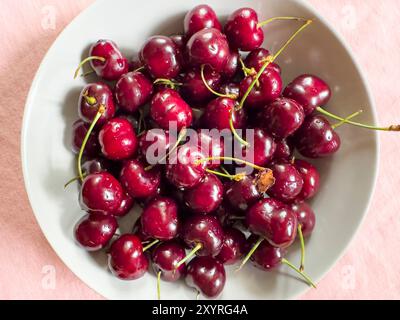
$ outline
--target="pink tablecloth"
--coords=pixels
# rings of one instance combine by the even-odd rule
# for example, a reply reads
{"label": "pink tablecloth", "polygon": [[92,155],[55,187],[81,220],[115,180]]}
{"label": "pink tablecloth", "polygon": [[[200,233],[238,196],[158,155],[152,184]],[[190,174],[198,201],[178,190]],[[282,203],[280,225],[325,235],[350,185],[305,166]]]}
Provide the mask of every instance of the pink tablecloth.
{"label": "pink tablecloth", "polygon": [[[0,6],[0,106],[2,115],[0,119],[0,170],[1,174],[0,193],[1,197],[0,208],[0,298],[7,299],[27,298],[32,299],[95,299],[102,298],[73,275],[60,260],[49,246],[37,224],[28,201],[23,182],[20,160],[20,131],[25,99],[36,70],[45,53],[60,31],[82,10],[94,0],[73,0],[67,1],[45,0],[20,1],[2,0]],[[397,165],[400,146],[400,136],[396,134],[380,134],[381,148],[380,172],[377,187],[368,217],[345,255],[320,283],[317,290],[310,290],[302,299],[339,299],[400,298],[400,275],[398,271],[400,263],[400,221],[399,217],[400,205],[397,194],[400,175]],[[400,4],[398,0],[309,0],[313,5],[327,18],[348,41],[366,72],[377,102],[379,121],[383,124],[390,123],[395,119],[400,120],[400,109],[398,105],[400,96],[400,34],[397,27],[400,17]]]}

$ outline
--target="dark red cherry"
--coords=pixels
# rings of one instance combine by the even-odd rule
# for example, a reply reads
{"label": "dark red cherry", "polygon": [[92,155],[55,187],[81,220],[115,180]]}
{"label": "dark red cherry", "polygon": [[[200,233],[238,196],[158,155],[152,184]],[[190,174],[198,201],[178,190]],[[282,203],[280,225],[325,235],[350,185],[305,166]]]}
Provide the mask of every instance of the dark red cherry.
{"label": "dark red cherry", "polygon": [[186,264],[181,264],[178,268],[177,266],[180,261],[184,259],[186,255],[185,248],[179,241],[175,240],[170,240],[160,244],[153,250],[151,255],[152,267],[155,273],[161,272],[161,278],[165,281],[173,282],[178,280],[183,277],[186,273]]}
{"label": "dark red cherry", "polygon": [[316,167],[310,163],[304,160],[296,159],[294,165],[302,177],[303,181],[303,186],[301,191],[297,197],[296,196],[296,201],[303,201],[312,198],[319,191],[320,181],[320,176],[318,171]]}
{"label": "dark red cherry", "polygon": [[150,113],[152,118],[161,128],[165,129],[169,129],[170,126],[176,125],[178,131],[185,127],[189,127],[191,125],[193,117],[192,110],[188,104],[182,99],[178,92],[174,90],[166,88],[167,89],[162,89],[154,95],[151,101]]}
{"label": "dark red cherry", "polygon": [[296,133],[294,140],[296,148],[302,156],[310,158],[320,158],[328,156],[338,151],[341,145],[341,141],[339,136],[331,126],[329,122],[325,117],[317,115],[313,115],[306,118],[302,126]]}
{"label": "dark red cherry", "polygon": [[280,139],[284,139],[293,134],[297,130],[299,129],[303,122],[305,117],[303,109],[298,103],[293,100],[286,98],[278,98],[263,108],[259,115],[260,119],[269,133],[271,133],[275,138]]}
{"label": "dark red cherry", "polygon": [[224,264],[229,265],[233,264],[237,262],[244,256],[246,249],[246,237],[242,232],[235,228],[224,228],[224,242],[220,252],[216,258],[219,261]]}
{"label": "dark red cherry", "polygon": [[113,41],[109,40],[100,40],[91,46],[89,53],[89,56],[94,57],[100,57],[106,60],[105,61],[95,60],[90,61],[91,66],[94,70],[98,76],[106,80],[112,81],[117,80],[124,74],[128,72],[129,63],[127,59],[122,54],[117,46]]}
{"label": "dark red cherry", "polygon": [[209,29],[203,29],[193,34],[187,43],[187,51],[189,62],[192,66],[199,65],[209,65],[218,72],[223,71],[225,67],[230,54],[229,45],[225,35],[221,33],[218,29],[211,28]]}
{"label": "dark red cherry", "polygon": [[301,75],[288,84],[283,93],[283,96],[290,98],[298,102],[303,108],[306,115],[310,114],[314,111],[316,107],[326,105],[331,97],[331,90],[328,84],[317,76],[304,74],[306,75]]}
{"label": "dark red cherry", "polygon": [[310,206],[305,202],[300,202],[302,203],[295,203],[291,205],[291,210],[295,213],[297,217],[298,223],[301,227],[302,233],[304,237],[311,235],[315,226],[316,218],[314,212]]}
{"label": "dark red cherry", "polygon": [[268,240],[273,246],[286,248],[292,244],[295,239],[297,231],[297,220],[296,216],[286,205],[279,201],[271,198],[266,198],[259,201],[248,210],[246,216],[246,221],[250,232],[260,236]]}
{"label": "dark red cherry", "polygon": [[187,218],[182,228],[182,232],[181,236],[184,241],[189,247],[193,248],[199,245],[200,249],[196,253],[197,255],[204,256],[214,256],[218,255],[221,250],[223,242],[224,236],[223,228],[217,218],[209,215],[204,215],[196,214]]}
{"label": "dark red cherry", "polygon": [[132,113],[138,110],[139,107],[143,105],[149,101],[153,92],[153,86],[149,79],[141,72],[136,71],[124,74],[117,82],[115,88],[115,94],[116,100],[121,108],[128,113]]}
{"label": "dark red cherry", "polygon": [[127,120],[123,118],[113,118],[106,123],[102,128],[99,133],[99,140],[101,147],[102,152],[105,157],[112,160],[120,160],[127,159],[133,156],[137,149],[137,140],[135,132],[133,127],[131,123]]}
{"label": "dark red cherry", "polygon": [[187,13],[184,19],[184,31],[186,36],[190,37],[197,32],[203,29],[216,28],[214,29],[222,30],[221,25],[215,12],[209,5],[203,4],[204,5],[199,5],[195,7]]}
{"label": "dark red cherry", "polygon": [[238,72],[240,63],[239,64],[240,55],[238,51],[239,50],[231,50],[224,68],[222,71],[222,76],[223,74],[224,79],[229,80],[233,78],[237,73]]}
{"label": "dark red cherry", "polygon": [[138,160],[132,159],[124,162],[120,175],[120,179],[121,183],[127,191],[131,197],[136,198],[144,198],[154,196],[156,195],[161,182],[161,175],[160,171],[158,167],[154,167],[149,170],[145,170],[145,165]]}
{"label": "dark red cherry", "polygon": [[124,192],[119,182],[110,174],[106,172],[89,174],[83,181],[80,193],[80,203],[83,210],[87,211],[104,213],[109,214],[114,212],[120,208]]}
{"label": "dark red cherry", "polygon": [[170,38],[174,43],[176,47],[177,51],[177,58],[181,67],[181,71],[186,69],[188,64],[188,62],[186,58],[186,45],[187,39],[185,35],[177,34],[178,35],[174,35],[170,36]]}
{"label": "dark red cherry", "polygon": [[[89,129],[90,125],[86,123],[81,120],[74,121],[72,128],[72,137],[71,148],[74,153],[78,154],[81,148],[84,139]],[[83,152],[84,155],[95,157],[99,155],[100,151],[100,147],[97,135],[95,131],[92,131],[89,137]]]}
{"label": "dark red cherry", "polygon": [[[192,145],[197,145],[201,153],[206,157],[216,157],[216,158],[224,156],[224,142],[220,135],[220,132],[216,130],[199,129],[194,137],[188,143]],[[207,168],[212,169],[218,168],[221,164],[221,160],[217,159],[213,160],[206,161]]]}
{"label": "dark red cherry", "polygon": [[210,129],[214,128],[220,130],[226,129],[230,129],[229,123],[231,116],[232,112],[234,112],[232,117],[233,121],[233,126],[237,129],[241,129],[245,128],[246,124],[246,115],[243,109],[235,111],[236,101],[232,99],[228,98],[221,98],[221,97],[213,100],[207,105],[201,118],[201,122],[203,126]]}
{"label": "dark red cherry", "polygon": [[[286,253],[287,249],[272,246],[268,241],[263,241],[258,247],[251,257],[253,264],[257,267],[264,270],[269,271],[281,265],[283,259]],[[251,247],[257,242],[258,238],[257,236],[251,236],[248,241]]]}
{"label": "dark red cherry", "polygon": [[187,274],[185,280],[187,285],[191,287],[195,288],[207,297],[212,298],[217,297],[222,291],[225,285],[226,277],[225,270],[223,264],[218,261],[214,258],[210,257],[196,257],[191,260],[187,267]]}
{"label": "dark red cherry", "polygon": [[103,158],[91,158],[93,159],[88,159],[83,161],[82,166],[82,171],[88,174],[104,172],[111,172],[113,171],[113,167],[112,163],[108,160]]}
{"label": "dark red cherry", "polygon": [[[275,151],[276,145],[273,139],[264,129],[256,128],[254,131],[254,140],[252,144],[246,147],[245,147],[243,151],[245,155],[253,155],[252,163],[259,166],[264,166],[268,164],[272,159]],[[245,158],[249,159],[246,156]]]}
{"label": "dark red cherry", "polygon": [[186,204],[193,212],[198,213],[207,214],[212,212],[218,208],[222,201],[223,193],[223,186],[219,179],[215,175],[211,174],[206,174],[201,182],[194,187],[190,189],[185,191],[184,200]]}
{"label": "dark red cherry", "polygon": [[101,82],[97,82],[86,85],[82,90],[79,98],[78,107],[78,112],[81,119],[87,123],[91,124],[93,121],[98,111],[100,106],[103,106],[105,110],[97,121],[96,125],[101,126],[108,120],[114,117],[116,110],[115,104],[114,103],[112,90],[110,88],[107,84]]}
{"label": "dark red cherry", "polygon": [[225,25],[224,30],[229,40],[230,45],[235,48],[239,49],[242,51],[250,51],[260,47],[264,40],[264,36],[263,31],[258,25],[258,16],[255,10],[248,8],[242,8],[233,12],[229,17]]}
{"label": "dark red cherry", "polygon": [[168,37],[157,35],[149,38],[142,47],[140,53],[140,60],[154,79],[161,78],[170,79],[174,78],[179,74],[181,69],[179,51],[173,40]]}
{"label": "dark red cherry", "polygon": [[84,248],[89,251],[96,251],[101,249],[105,247],[112,238],[116,231],[118,227],[116,219],[112,216],[105,215],[100,213],[94,213],[84,216],[75,226],[74,233],[76,241]]}
{"label": "dark red cherry", "polygon": [[235,96],[239,96],[240,92],[240,87],[238,83],[232,82],[227,82],[229,83],[222,84],[219,89],[219,91],[221,94]]}
{"label": "dark red cherry", "polygon": [[245,176],[242,180],[238,181],[234,181],[228,182],[225,192],[225,199],[232,209],[237,210],[242,213],[246,211],[262,197],[262,193],[260,193],[257,187],[254,177],[250,176]]}
{"label": "dark red cherry", "polygon": [[289,202],[294,200],[300,193],[302,189],[303,185],[303,181],[302,176],[299,172],[294,165],[285,162],[279,163],[279,162],[271,165],[270,167],[273,172],[273,174],[275,181],[274,185],[269,188],[268,193],[272,197],[284,202]]}
{"label": "dark red cherry", "polygon": [[117,277],[123,280],[134,280],[143,276],[146,272],[148,268],[148,260],[146,256],[143,252],[143,247],[141,241],[137,236],[130,234],[124,234],[112,243],[108,257],[108,264],[111,272]]}
{"label": "dark red cherry", "polygon": [[[279,73],[273,69],[267,68],[261,75],[258,81],[258,85],[256,84],[250,92],[245,102],[245,106],[250,109],[255,109],[263,107],[268,103],[278,98],[281,94],[282,88],[283,86],[281,77]],[[243,97],[248,90],[250,86],[254,80],[254,75],[249,75],[243,79],[240,83],[240,97]]]}
{"label": "dark red cherry", "polygon": [[152,240],[152,238],[148,235],[143,232],[140,216],[136,221],[132,229],[132,233],[139,238],[141,242],[148,242]]}
{"label": "dark red cherry", "polygon": [[132,208],[134,204],[134,199],[126,192],[124,192],[123,195],[121,203],[119,208],[115,211],[112,214],[117,217],[121,217],[127,215],[130,211]]}
{"label": "dark red cherry", "polygon": [[285,139],[281,140],[275,140],[276,146],[275,151],[273,157],[274,160],[288,160],[292,158],[293,157],[294,149],[293,142],[289,139]]}
{"label": "dark red cherry", "polygon": [[[262,48],[258,48],[253,50],[249,53],[244,61],[245,66],[250,69],[254,68],[257,73],[263,66],[267,61],[267,58],[271,56],[270,52],[266,49]],[[281,74],[281,69],[279,65],[275,63],[271,63],[266,67],[269,68],[274,69],[277,73]]]}
{"label": "dark red cherry", "polygon": [[168,130],[164,130],[159,128],[155,128],[145,131],[139,138],[139,154],[146,158],[147,163],[153,162],[154,158],[163,158],[167,153],[173,142],[171,143],[172,138],[170,136]]}
{"label": "dark red cherry", "polygon": [[[182,81],[183,85],[181,89],[182,96],[188,101],[194,104],[201,104],[206,103],[212,99],[214,95],[205,85],[202,79],[201,74],[200,67],[196,67],[188,71],[183,77]],[[210,68],[211,67],[206,66],[204,68],[204,77],[207,83],[213,90],[218,91],[221,80],[220,74]]]}
{"label": "dark red cherry", "polygon": [[178,233],[179,224],[178,217],[178,206],[174,200],[170,198],[164,197],[157,197],[149,202],[144,209],[142,213],[141,218],[142,229],[143,233],[148,235],[152,238],[161,240],[162,241],[170,240],[176,237]]}
{"label": "dark red cherry", "polygon": [[165,175],[168,181],[173,185],[181,190],[191,188],[197,185],[202,180],[206,173],[205,168],[206,162],[198,163],[196,161],[204,158],[204,156],[201,152],[198,147],[192,145],[186,144],[177,148],[175,152],[171,155],[165,169]]}

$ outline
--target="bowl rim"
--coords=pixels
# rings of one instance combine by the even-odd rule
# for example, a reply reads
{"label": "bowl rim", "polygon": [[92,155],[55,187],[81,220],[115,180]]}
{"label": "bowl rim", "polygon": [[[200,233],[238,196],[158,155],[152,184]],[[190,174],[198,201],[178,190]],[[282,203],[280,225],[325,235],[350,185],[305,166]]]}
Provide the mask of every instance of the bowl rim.
{"label": "bowl rim", "polygon": [[[74,270],[63,256],[59,254],[49,237],[39,218],[39,215],[34,207],[30,184],[27,178],[28,172],[27,150],[25,145],[28,125],[28,119],[30,119],[31,108],[36,90],[38,84],[45,64],[52,50],[70,28],[90,10],[95,10],[96,7],[101,5],[107,0],[97,0],[79,13],[58,35],[44,56],[36,72],[27,96],[24,108],[20,140],[20,153],[24,183],[25,188],[32,211],[39,226],[48,243],[57,256],[72,273],[89,288],[105,299],[109,299],[90,285]],[[337,31],[329,21],[316,10],[316,8],[305,0],[290,0],[304,7],[309,11],[314,13],[316,19],[326,26],[326,27],[343,47],[350,58],[356,70],[360,77],[362,83],[366,90],[366,94],[371,108],[372,123],[376,125],[378,117],[377,114],[376,103],[370,85],[366,76],[352,49],[341,34]],[[355,226],[353,234],[350,237],[348,242],[329,266],[319,276],[314,279],[316,283],[320,282],[327,274],[342,258],[358,233],[368,214],[375,193],[379,168],[380,158],[380,145],[379,136],[377,131],[373,131],[372,133],[375,146],[373,180],[367,204],[361,218]],[[304,288],[294,295],[290,300],[297,299],[308,291],[308,287],[304,286]]]}

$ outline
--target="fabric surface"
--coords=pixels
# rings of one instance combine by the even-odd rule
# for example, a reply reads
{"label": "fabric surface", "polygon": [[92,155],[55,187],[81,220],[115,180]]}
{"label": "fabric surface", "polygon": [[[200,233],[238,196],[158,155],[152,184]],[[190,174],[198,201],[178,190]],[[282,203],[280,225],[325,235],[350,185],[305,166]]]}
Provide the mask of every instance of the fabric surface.
{"label": "fabric surface", "polygon": [[[0,210],[1,240],[0,245],[0,299],[101,299],[102,297],[89,288],[67,269],[47,243],[35,219],[24,188],[20,159],[20,132],[25,101],[32,80],[42,58],[61,30],[81,11],[93,2],[93,0],[71,0],[67,1],[45,0],[19,1],[2,0],[0,4],[0,90],[0,171],[1,175],[0,192],[1,197]],[[398,269],[400,262],[400,221],[398,217],[400,202],[396,191],[400,181],[400,174],[395,156],[400,148],[399,134],[394,133],[380,133],[380,165],[377,186],[367,218],[344,256],[318,285],[318,289],[309,291],[300,299],[400,299],[400,276]],[[397,105],[400,93],[400,70],[398,66],[400,59],[400,34],[397,29],[400,18],[400,2],[396,0],[310,0],[311,4],[336,27],[350,45],[365,71],[377,103],[379,123],[389,124],[395,119],[400,120],[400,109]]]}

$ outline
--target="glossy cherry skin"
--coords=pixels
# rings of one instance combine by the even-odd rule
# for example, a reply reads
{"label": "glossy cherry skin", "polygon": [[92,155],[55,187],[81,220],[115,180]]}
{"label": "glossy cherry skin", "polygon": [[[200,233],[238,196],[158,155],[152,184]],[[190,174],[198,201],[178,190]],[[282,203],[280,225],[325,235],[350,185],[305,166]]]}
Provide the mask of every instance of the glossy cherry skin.
{"label": "glossy cherry skin", "polygon": [[238,181],[234,181],[228,182],[226,187],[225,194],[225,199],[232,209],[237,210],[243,214],[245,212],[263,196],[258,190],[255,182],[254,177],[247,175],[242,180]]}
{"label": "glossy cherry skin", "polygon": [[198,147],[192,145],[186,144],[177,148],[175,152],[170,156],[165,168],[165,175],[168,181],[177,188],[182,190],[192,188],[198,184],[202,180],[205,175],[206,171],[205,172],[206,162],[196,163],[196,161],[204,158],[204,156],[201,152]]}
{"label": "glossy cherry skin", "polygon": [[305,117],[302,107],[298,103],[293,100],[285,98],[278,98],[262,109],[259,116],[259,121],[263,123],[268,132],[276,138],[279,139],[284,139],[293,134],[297,130],[299,129],[303,122]]}
{"label": "glossy cherry skin", "polygon": [[181,97],[178,92],[174,90],[166,88],[161,90],[152,97],[150,111],[151,117],[160,127],[167,130],[170,126],[172,121],[176,126],[178,131],[185,127],[190,127],[193,119],[192,109],[190,107]]}
{"label": "glossy cherry skin", "polygon": [[113,41],[109,40],[100,40],[91,46],[89,53],[89,56],[96,56],[101,57],[105,59],[105,61],[95,60],[90,61],[91,66],[98,76],[106,80],[111,81],[117,80],[124,74],[128,72],[129,65],[128,61],[122,54],[117,46]]}
{"label": "glossy cherry skin", "polygon": [[196,257],[191,260],[187,267],[187,274],[185,280],[187,285],[196,289],[202,293],[205,296],[209,298],[215,298],[222,292],[225,285],[226,280],[226,276],[225,269],[222,263],[214,258],[210,257]]}
{"label": "glossy cherry skin", "polygon": [[[72,128],[72,135],[71,148],[74,153],[78,154],[82,145],[84,139],[89,129],[90,125],[86,123],[81,120],[74,121]],[[86,144],[85,148],[83,152],[84,155],[89,156],[95,157],[99,155],[100,151],[100,147],[96,132],[92,131]]]}
{"label": "glossy cherry skin", "polygon": [[133,207],[134,203],[134,199],[126,192],[124,192],[123,195],[120,207],[115,211],[114,210],[113,215],[117,217],[121,217],[127,215]]}
{"label": "glossy cherry skin", "polygon": [[[287,250],[284,248],[275,247],[271,245],[268,241],[263,241],[256,250],[251,257],[251,260],[255,266],[261,269],[268,271],[272,270],[281,265],[283,259],[285,255]],[[251,236],[248,241],[250,246],[254,245],[258,238],[257,236]]]}
{"label": "glossy cherry skin", "polygon": [[80,203],[83,210],[87,211],[104,213],[109,214],[114,212],[120,208],[124,192],[119,182],[110,174],[106,172],[89,174],[83,181],[80,193]]}
{"label": "glossy cherry skin", "polygon": [[296,201],[303,201],[314,197],[319,190],[320,184],[320,176],[318,171],[316,167],[310,163],[304,160],[296,159],[294,163],[295,168],[296,168],[302,177],[303,181],[303,186],[301,192],[296,196]]}
{"label": "glossy cherry skin", "polygon": [[239,230],[235,228],[224,228],[224,242],[221,249],[220,253],[216,257],[217,260],[224,264],[229,265],[234,264],[242,258],[245,253],[246,249],[246,238],[244,234]]}
{"label": "glossy cherry skin", "polygon": [[243,153],[248,155],[250,152],[253,156],[253,160],[251,162],[259,166],[264,166],[268,164],[272,160],[276,147],[274,140],[264,129],[256,128],[254,130],[254,140],[252,144],[248,146],[243,149]]}
{"label": "glossy cherry skin", "polygon": [[232,117],[233,121],[233,126],[237,129],[241,129],[245,128],[246,124],[246,115],[244,110],[242,109],[235,111],[236,101],[232,99],[228,98],[221,98],[221,97],[213,100],[207,105],[201,118],[201,122],[205,128],[213,129],[214,128],[219,130],[230,129],[229,121],[231,117],[232,112],[234,112]]}
{"label": "glossy cherry skin", "polygon": [[88,123],[92,123],[98,111],[100,106],[104,106],[105,110],[98,120],[96,125],[100,126],[110,119],[114,117],[116,111],[116,107],[114,103],[112,89],[106,84],[101,82],[97,82],[86,85],[82,90],[79,98],[78,107],[78,112],[79,116],[84,122]]}
{"label": "glossy cherry skin", "polygon": [[282,140],[275,140],[276,147],[275,150],[273,157],[274,160],[288,160],[292,158],[293,156],[294,151],[294,147],[293,142],[289,139],[284,139]]}
{"label": "glossy cherry skin", "polygon": [[224,68],[222,72],[223,77],[225,80],[229,80],[233,78],[237,73],[239,69],[240,61],[239,63],[240,55],[238,51],[239,50],[231,50]]}
{"label": "glossy cherry skin", "polygon": [[228,38],[231,46],[238,49],[242,51],[250,51],[260,47],[264,40],[264,35],[262,29],[258,25],[258,16],[255,10],[248,8],[242,8],[233,12],[229,17],[224,27],[224,31]]}
{"label": "glossy cherry skin", "polygon": [[149,262],[146,256],[143,252],[143,247],[141,241],[137,236],[130,234],[124,234],[112,243],[108,257],[108,263],[110,271],[118,278],[124,280],[134,280],[143,276],[147,271]]}
{"label": "glossy cherry skin", "polygon": [[115,94],[116,100],[121,108],[128,113],[132,113],[138,110],[139,107],[143,105],[149,101],[153,92],[153,86],[149,79],[142,73],[137,71],[133,71],[125,74],[120,78],[116,84],[115,89]]}
{"label": "glossy cherry skin", "polygon": [[161,279],[165,281],[174,282],[185,276],[186,272],[186,264],[181,264],[178,268],[176,267],[179,262],[185,258],[186,254],[185,248],[182,243],[176,240],[170,240],[160,244],[153,250],[151,255],[152,267],[155,273],[161,272]]}
{"label": "glossy cherry skin", "polygon": [[193,66],[209,65],[218,72],[223,71],[225,67],[230,54],[229,45],[225,35],[221,33],[218,29],[211,28],[209,29],[203,29],[193,34],[187,43],[186,49],[188,54],[189,62]]}
{"label": "glossy cherry skin", "polygon": [[209,215],[204,215],[196,214],[187,218],[182,228],[181,236],[183,240],[188,246],[192,248],[199,244],[202,245],[201,249],[196,252],[197,255],[202,256],[214,256],[218,255],[221,250],[223,244],[224,234],[223,229],[220,223],[216,217]]}
{"label": "glossy cherry skin", "polygon": [[[283,86],[281,77],[279,73],[273,69],[267,68],[261,75],[259,79],[258,78],[259,86],[255,85],[248,96],[245,102],[245,106],[250,109],[258,109],[264,106],[268,103],[276,99],[280,96]],[[249,88],[254,79],[254,75],[249,75],[243,79],[240,83],[240,97],[243,97]]]}
{"label": "glossy cherry skin", "polygon": [[[267,61],[267,58],[271,56],[271,53],[266,49],[262,48],[258,48],[253,50],[249,53],[244,61],[245,66],[248,68],[254,68],[257,73],[263,66]],[[268,64],[267,68],[269,68],[274,69],[277,73],[281,74],[281,69],[279,65],[273,62]]]}
{"label": "glossy cherry skin", "polygon": [[[193,68],[186,73],[185,74],[182,80],[183,85],[181,89],[182,96],[188,101],[194,104],[201,104],[209,102],[215,95],[205,86],[201,76],[200,68],[198,66],[197,68]],[[204,77],[207,83],[213,90],[218,91],[221,80],[221,75],[207,66],[205,66],[204,71]]]}
{"label": "glossy cherry skin", "polygon": [[284,202],[289,202],[294,200],[300,193],[303,187],[303,182],[302,175],[298,171],[295,166],[289,163],[284,162],[278,163],[280,162],[270,165],[275,181],[274,185],[269,188],[268,193],[270,196]]}
{"label": "glossy cherry skin", "polygon": [[190,37],[197,32],[203,29],[208,29],[213,28],[217,29],[221,31],[222,29],[221,25],[215,12],[210,6],[203,4],[195,7],[186,14],[184,20],[184,31],[186,36]]}
{"label": "glossy cherry skin", "polygon": [[123,118],[113,118],[106,123],[102,128],[99,133],[99,140],[101,147],[102,154],[107,158],[111,160],[120,160],[127,159],[133,156],[137,149],[137,140],[135,132],[133,127],[131,123],[127,120]]}
{"label": "glossy cherry skin", "polygon": [[230,95],[239,96],[240,92],[240,87],[238,83],[232,82],[227,82],[229,83],[222,84],[219,89],[219,91],[221,94]]}
{"label": "glossy cherry skin", "polygon": [[309,158],[320,158],[328,156],[338,151],[341,145],[341,141],[339,136],[331,126],[329,122],[325,117],[317,115],[308,116],[301,127],[296,133],[294,140],[295,145],[300,154]]}
{"label": "glossy cherry skin", "polygon": [[158,167],[154,167],[149,170],[145,170],[146,165],[136,159],[132,159],[124,162],[120,175],[120,181],[123,186],[127,191],[131,197],[136,198],[144,198],[156,195],[161,182],[161,175],[160,171]]}
{"label": "glossy cherry skin", "polygon": [[297,232],[297,217],[289,208],[280,201],[270,198],[266,198],[259,201],[248,210],[246,216],[246,221],[249,231],[266,239],[274,246],[284,248],[289,247],[294,242]]}
{"label": "glossy cherry skin", "polygon": [[173,40],[168,37],[158,35],[149,38],[142,47],[140,53],[140,60],[154,79],[161,78],[171,79],[176,77],[180,72],[181,68],[179,56],[180,52]]}
{"label": "glossy cherry skin", "polygon": [[297,217],[298,223],[302,228],[302,233],[304,237],[310,236],[313,231],[315,226],[316,220],[315,214],[311,207],[305,202],[301,202],[299,203],[295,203],[291,205],[291,210],[295,213]]}
{"label": "glossy cherry skin", "polygon": [[184,200],[186,204],[193,212],[198,213],[207,214],[212,212],[218,208],[222,201],[223,193],[223,186],[219,179],[215,175],[211,174],[206,174],[201,182],[194,187],[190,189],[185,191]]}
{"label": "glossy cherry skin", "polygon": [[331,97],[331,90],[328,84],[317,76],[304,74],[306,75],[301,75],[288,84],[283,93],[283,96],[290,98],[298,102],[303,108],[306,115],[310,114],[314,111],[316,107],[326,105]]}
{"label": "glossy cherry skin", "polygon": [[178,217],[178,206],[174,200],[170,198],[164,197],[157,197],[149,202],[144,209],[141,218],[142,229],[143,233],[148,235],[152,238],[161,240],[162,241],[170,240],[176,237],[178,233],[179,224]]}
{"label": "glossy cherry skin", "polygon": [[111,172],[113,171],[113,167],[112,163],[108,160],[103,158],[94,158],[92,159],[88,159],[83,161],[81,166],[84,173],[88,174],[104,172]]}
{"label": "glossy cherry skin", "polygon": [[116,231],[118,227],[116,219],[112,216],[106,215],[99,213],[93,213],[85,216],[76,223],[74,230],[74,235],[76,240],[80,246],[89,251],[96,251],[101,249],[105,247],[112,238]]}

